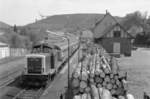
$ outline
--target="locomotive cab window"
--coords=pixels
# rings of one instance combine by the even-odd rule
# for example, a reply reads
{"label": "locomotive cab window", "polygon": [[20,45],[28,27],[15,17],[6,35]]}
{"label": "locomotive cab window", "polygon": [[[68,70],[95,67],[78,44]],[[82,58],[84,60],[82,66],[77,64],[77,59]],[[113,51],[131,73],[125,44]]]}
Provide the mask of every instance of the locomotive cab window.
{"label": "locomotive cab window", "polygon": [[121,31],[114,31],[113,33],[114,37],[121,37]]}

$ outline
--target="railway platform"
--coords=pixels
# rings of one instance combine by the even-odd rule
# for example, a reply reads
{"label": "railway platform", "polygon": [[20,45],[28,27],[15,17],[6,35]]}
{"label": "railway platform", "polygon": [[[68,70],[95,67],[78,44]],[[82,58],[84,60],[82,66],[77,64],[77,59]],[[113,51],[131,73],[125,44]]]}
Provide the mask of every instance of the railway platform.
{"label": "railway platform", "polygon": [[[68,68],[68,64],[65,64],[64,68],[62,70],[56,77],[52,83],[50,85],[45,91],[40,98],[41,99],[60,99],[60,96],[63,95],[61,94],[65,92],[68,85],[67,86],[68,77],[67,79],[68,70],[67,72]],[[70,67],[71,65],[70,70],[70,77],[72,73],[76,67],[78,62],[77,63],[78,59],[78,50],[70,60]]]}

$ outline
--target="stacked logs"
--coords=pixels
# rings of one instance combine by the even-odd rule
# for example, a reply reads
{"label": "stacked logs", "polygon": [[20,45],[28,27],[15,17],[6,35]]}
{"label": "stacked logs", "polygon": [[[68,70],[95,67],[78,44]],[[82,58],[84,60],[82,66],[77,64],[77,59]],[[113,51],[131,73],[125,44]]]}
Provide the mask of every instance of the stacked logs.
{"label": "stacked logs", "polygon": [[[123,99],[126,97],[124,97],[126,93],[126,73],[122,72],[124,71],[119,71],[119,69],[114,58],[109,59],[102,55],[101,56],[99,51],[98,50],[96,54],[88,54],[85,59],[80,63],[72,75],[72,92],[74,96],[74,99],[112,99],[113,96],[115,98],[113,99],[119,98],[119,99]],[[121,96],[123,98],[120,98]]]}

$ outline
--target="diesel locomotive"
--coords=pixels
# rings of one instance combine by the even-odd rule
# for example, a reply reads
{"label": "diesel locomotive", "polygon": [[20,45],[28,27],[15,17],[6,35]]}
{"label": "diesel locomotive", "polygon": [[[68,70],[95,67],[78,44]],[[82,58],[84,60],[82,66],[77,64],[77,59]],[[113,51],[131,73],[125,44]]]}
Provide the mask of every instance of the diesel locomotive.
{"label": "diesel locomotive", "polygon": [[[46,85],[48,81],[52,81],[56,74],[63,68],[65,60],[66,62],[68,58],[70,58],[73,53],[79,48],[78,39],[73,38],[69,38],[69,45],[68,42],[66,40],[61,42],[53,43],[50,42],[50,40],[47,40],[43,42],[41,42],[33,46],[32,50],[30,54],[26,55],[26,63],[24,72],[22,76],[22,83],[26,85],[40,86],[44,86]],[[68,48],[69,46],[69,50],[68,52]]]}

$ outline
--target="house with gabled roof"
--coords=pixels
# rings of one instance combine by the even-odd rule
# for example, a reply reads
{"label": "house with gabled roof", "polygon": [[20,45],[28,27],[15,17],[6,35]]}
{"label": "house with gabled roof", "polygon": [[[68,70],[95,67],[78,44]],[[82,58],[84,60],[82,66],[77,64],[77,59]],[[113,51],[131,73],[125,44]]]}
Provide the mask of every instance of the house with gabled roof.
{"label": "house with gabled roof", "polygon": [[94,37],[96,42],[104,47],[107,52],[113,54],[113,55],[117,55],[124,54],[126,56],[131,56],[132,45],[131,41],[133,37],[123,28],[111,14],[107,12],[105,16],[104,16],[102,20],[99,21],[96,25],[94,29],[94,33],[95,37]]}

